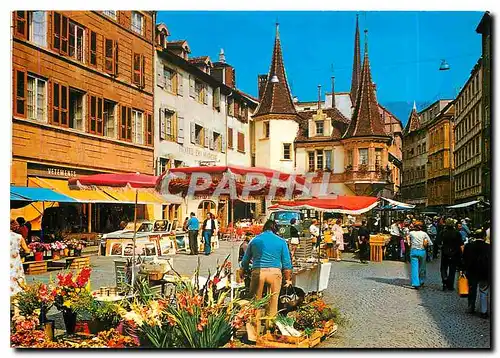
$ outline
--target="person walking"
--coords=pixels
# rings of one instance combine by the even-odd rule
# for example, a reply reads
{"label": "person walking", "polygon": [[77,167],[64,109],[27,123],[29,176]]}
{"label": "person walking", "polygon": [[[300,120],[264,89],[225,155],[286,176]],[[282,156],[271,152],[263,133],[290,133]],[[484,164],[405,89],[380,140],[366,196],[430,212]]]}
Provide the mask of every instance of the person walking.
{"label": "person walking", "polygon": [[[264,293],[264,285],[268,285],[270,291],[271,297],[266,308],[266,317],[275,317],[278,310],[278,300],[282,285],[282,278],[285,277],[285,286],[288,287],[292,285],[292,264],[290,258],[290,253],[286,241],[277,235],[277,226],[274,221],[268,220],[264,225],[263,232],[250,241],[240,265],[243,270],[248,270],[250,262],[252,260],[252,268],[250,286],[250,292],[251,296],[258,300],[262,298]],[[248,339],[254,342],[256,333],[260,333],[260,311],[257,311],[255,318],[255,325],[247,324]]]}
{"label": "person walking", "polygon": [[19,227],[19,223],[15,220],[11,220],[10,225],[10,294],[11,298],[21,291],[25,288],[26,284],[25,276],[21,259],[20,251],[23,250],[26,254],[30,252],[30,250],[25,241],[23,237],[18,233]]}
{"label": "person walking", "polygon": [[310,232],[314,250],[316,251],[320,244],[320,239],[319,237],[320,233],[317,219],[313,219],[311,224],[309,228],[309,232]]}
{"label": "person walking", "polygon": [[465,245],[463,254],[465,273],[468,280],[469,291],[468,298],[468,313],[475,313],[477,291],[479,287],[480,314],[482,318],[487,318],[487,301],[490,283],[490,276],[491,260],[490,245],[485,242],[485,232],[481,229],[474,232],[474,239]]}
{"label": "person walking", "polygon": [[400,244],[402,236],[398,220],[393,220],[393,221],[390,228],[391,241],[391,245],[392,252],[390,252],[390,255],[392,259],[397,260],[400,256],[400,251],[401,249]]}
{"label": "person walking", "polygon": [[423,223],[419,221],[414,223],[412,230],[408,233],[408,238],[410,245],[411,274],[411,286],[416,289],[423,287],[426,279],[426,250],[428,246],[432,245],[429,235],[423,230]]}
{"label": "person walking", "polygon": [[360,262],[366,264],[369,259],[369,244],[370,234],[368,229],[366,226],[367,223],[366,220],[363,220],[361,226],[358,231],[359,254]]}
{"label": "person walking", "polygon": [[188,236],[190,251],[190,255],[198,255],[198,241],[199,225],[199,221],[196,217],[195,213],[191,211],[190,216],[190,217],[185,225],[186,228],[188,232]]}
{"label": "person walking", "polygon": [[436,228],[432,219],[428,219],[427,227],[426,229],[431,241],[433,245],[429,245],[426,249],[426,262],[430,262],[433,257],[434,246],[438,245],[434,245],[437,236],[437,228]]}
{"label": "person walking", "polygon": [[296,225],[296,218],[292,218],[290,222],[290,237],[291,257],[292,261],[294,260],[294,256],[300,242],[299,237],[299,233],[295,225]]}
{"label": "person walking", "polygon": [[332,228],[331,232],[335,241],[334,252],[334,257],[337,261],[341,261],[341,253],[344,249],[344,241],[343,237],[344,235],[343,230],[341,226],[341,219],[337,219],[335,223],[332,227]]}
{"label": "person walking", "polygon": [[213,214],[209,212],[208,214],[207,212],[207,218],[203,221],[202,230],[202,236],[204,243],[204,251],[205,255],[210,255],[211,251],[211,237],[216,233],[217,229],[217,223]]}
{"label": "person walking", "polygon": [[455,229],[454,221],[451,217],[445,220],[445,227],[441,236],[442,248],[440,269],[443,287],[443,291],[447,290],[454,291],[454,285],[456,269],[457,265],[459,265],[464,244],[461,236],[457,229]]}
{"label": "person walking", "polygon": [[462,240],[464,244],[465,245],[468,241],[468,239],[469,235],[467,231],[461,222],[457,223],[457,229],[461,236]]}

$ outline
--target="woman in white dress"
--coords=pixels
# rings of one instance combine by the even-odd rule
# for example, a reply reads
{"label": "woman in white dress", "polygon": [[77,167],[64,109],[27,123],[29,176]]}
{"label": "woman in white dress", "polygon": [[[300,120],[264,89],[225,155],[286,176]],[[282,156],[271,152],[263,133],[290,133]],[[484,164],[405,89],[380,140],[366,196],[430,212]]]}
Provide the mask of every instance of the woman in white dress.
{"label": "woman in white dress", "polygon": [[14,297],[16,294],[24,290],[26,284],[24,272],[20,252],[21,247],[28,254],[30,251],[23,237],[15,232],[20,227],[16,220],[11,220],[10,245],[10,287],[11,307],[13,306],[14,313],[18,313],[17,303]]}
{"label": "woman in white dress", "polygon": [[335,224],[333,225],[332,230],[332,234],[335,238],[336,244],[334,251],[334,257],[336,257],[336,261],[341,261],[341,252],[344,251],[343,228],[342,230],[341,223],[341,219],[337,219]]}

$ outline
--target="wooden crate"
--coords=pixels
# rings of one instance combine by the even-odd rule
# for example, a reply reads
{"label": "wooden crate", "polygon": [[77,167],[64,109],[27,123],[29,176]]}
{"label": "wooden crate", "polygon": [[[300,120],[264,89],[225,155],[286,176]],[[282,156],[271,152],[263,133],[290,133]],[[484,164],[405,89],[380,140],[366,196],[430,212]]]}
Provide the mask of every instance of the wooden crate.
{"label": "wooden crate", "polygon": [[27,267],[26,273],[31,275],[38,274],[46,273],[47,271],[47,261],[34,261],[36,262],[32,262],[24,263]]}
{"label": "wooden crate", "polygon": [[310,339],[304,336],[299,337],[283,336],[279,336],[268,333],[257,337],[256,346],[262,348],[310,348]]}
{"label": "wooden crate", "polygon": [[79,257],[72,259],[72,260],[69,266],[70,269],[78,269],[90,266],[90,258],[88,257]]}
{"label": "wooden crate", "polygon": [[319,344],[324,336],[323,330],[318,329],[314,331],[314,332],[309,338],[309,347],[312,348]]}
{"label": "wooden crate", "polygon": [[327,338],[331,336],[337,332],[338,327],[334,322],[333,320],[329,320],[331,321],[327,321],[322,331],[324,339],[325,338]]}
{"label": "wooden crate", "polygon": [[369,242],[370,246],[370,261],[377,262],[382,262],[383,260],[383,247],[385,244],[385,236],[381,235],[371,235],[370,238]]}

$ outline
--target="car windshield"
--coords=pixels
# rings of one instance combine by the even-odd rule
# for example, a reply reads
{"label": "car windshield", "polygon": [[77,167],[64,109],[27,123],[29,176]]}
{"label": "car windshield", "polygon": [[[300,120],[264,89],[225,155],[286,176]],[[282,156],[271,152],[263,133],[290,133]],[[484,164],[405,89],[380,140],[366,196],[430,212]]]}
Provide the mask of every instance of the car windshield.
{"label": "car windshield", "polygon": [[153,228],[153,224],[151,223],[142,223],[138,230],[136,231],[141,232],[151,232]]}
{"label": "car windshield", "polygon": [[294,218],[299,222],[303,220],[303,214],[299,212],[287,211],[278,211],[280,212],[275,212],[270,215],[270,220],[272,220],[276,221],[281,224],[289,224],[292,218],[293,219]]}

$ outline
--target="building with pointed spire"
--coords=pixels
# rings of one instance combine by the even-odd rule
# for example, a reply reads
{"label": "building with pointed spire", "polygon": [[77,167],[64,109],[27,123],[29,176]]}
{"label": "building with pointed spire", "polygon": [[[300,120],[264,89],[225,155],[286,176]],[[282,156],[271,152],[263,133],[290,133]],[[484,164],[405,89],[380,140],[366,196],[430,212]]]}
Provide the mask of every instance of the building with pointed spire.
{"label": "building with pointed spire", "polygon": [[258,143],[255,147],[255,166],[265,167],[288,172],[294,171],[294,141],[298,131],[300,120],[294,105],[286,76],[282,53],[278,24],[276,24],[276,33],[270,68],[268,75],[259,75],[259,104],[253,116],[254,121],[255,139]]}
{"label": "building with pointed spire", "polygon": [[354,107],[354,105],[357,97],[357,93],[360,82],[361,76],[361,60],[360,45],[359,22],[359,15],[356,15],[355,41],[354,44],[354,56],[352,73],[351,88],[350,92],[351,102]]}

